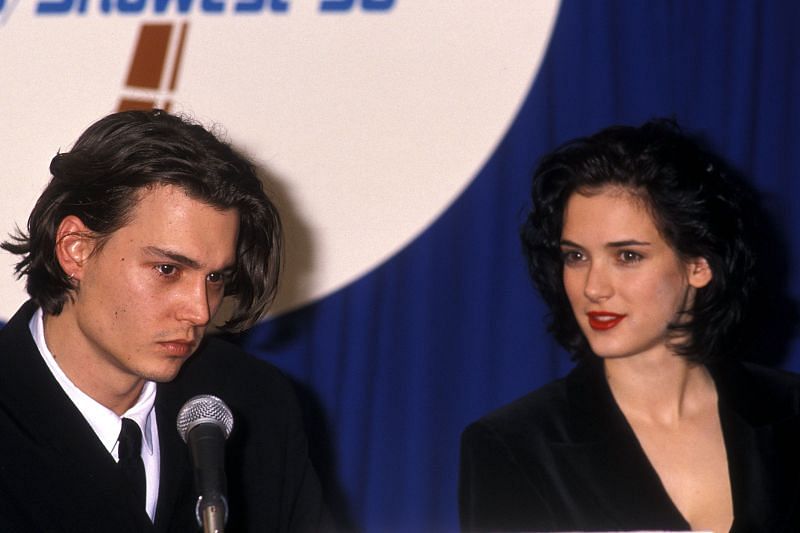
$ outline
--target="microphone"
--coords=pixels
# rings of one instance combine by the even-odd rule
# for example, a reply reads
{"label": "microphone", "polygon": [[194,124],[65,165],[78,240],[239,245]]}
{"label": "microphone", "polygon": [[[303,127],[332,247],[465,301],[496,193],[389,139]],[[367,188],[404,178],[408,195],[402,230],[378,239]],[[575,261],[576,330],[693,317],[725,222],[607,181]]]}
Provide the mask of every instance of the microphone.
{"label": "microphone", "polygon": [[224,465],[224,446],[233,426],[233,416],[227,405],[218,397],[211,395],[198,395],[187,401],[179,411],[177,419],[177,429],[182,439],[189,445],[194,471],[195,488],[199,495],[196,510],[198,523],[206,533],[223,533],[228,511],[226,496],[226,481]]}

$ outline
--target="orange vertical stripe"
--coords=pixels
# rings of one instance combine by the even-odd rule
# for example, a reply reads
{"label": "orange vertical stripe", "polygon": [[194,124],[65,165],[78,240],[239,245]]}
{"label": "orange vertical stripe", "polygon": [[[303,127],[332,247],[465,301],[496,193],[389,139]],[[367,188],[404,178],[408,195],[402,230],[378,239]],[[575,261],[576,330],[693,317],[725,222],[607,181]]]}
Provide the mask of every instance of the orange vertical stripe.
{"label": "orange vertical stripe", "polygon": [[188,23],[184,22],[181,26],[181,31],[179,39],[178,46],[175,57],[174,65],[169,90],[174,91],[177,85],[177,79],[182,59],[187,31],[188,31]]}
{"label": "orange vertical stripe", "polygon": [[172,24],[145,24],[141,27],[137,45],[129,72],[127,82],[128,86],[158,89],[160,84],[167,55]]}

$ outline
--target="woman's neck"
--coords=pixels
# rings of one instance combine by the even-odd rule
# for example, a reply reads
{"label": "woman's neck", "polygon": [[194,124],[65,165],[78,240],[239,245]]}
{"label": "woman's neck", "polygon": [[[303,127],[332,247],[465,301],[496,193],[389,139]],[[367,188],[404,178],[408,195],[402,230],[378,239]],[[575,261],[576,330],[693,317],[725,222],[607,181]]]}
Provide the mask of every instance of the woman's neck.
{"label": "woman's neck", "polygon": [[623,412],[629,419],[633,417],[641,421],[666,425],[675,425],[687,417],[695,416],[716,403],[716,389],[713,381],[705,366],[691,362],[683,357],[668,352],[660,354],[642,354],[632,357],[609,359],[604,359],[604,367],[607,381],[614,397]]}

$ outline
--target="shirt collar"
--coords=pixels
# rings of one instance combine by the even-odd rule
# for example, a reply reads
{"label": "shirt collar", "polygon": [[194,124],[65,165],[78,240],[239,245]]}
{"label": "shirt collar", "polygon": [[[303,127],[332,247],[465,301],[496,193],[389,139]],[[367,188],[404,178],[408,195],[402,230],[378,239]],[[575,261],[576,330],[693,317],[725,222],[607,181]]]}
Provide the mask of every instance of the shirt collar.
{"label": "shirt collar", "polygon": [[121,418],[125,417],[134,420],[143,432],[143,440],[146,452],[152,455],[154,450],[153,433],[154,416],[152,416],[156,393],[156,384],[152,381],[145,381],[143,388],[135,404],[120,417],[111,410],[96,401],[77,387],[61,369],[46,344],[44,336],[43,313],[40,307],[34,314],[29,323],[29,328],[40,353],[51,373],[67,395],[87,421],[109,453],[116,456],[116,447],[121,427]]}

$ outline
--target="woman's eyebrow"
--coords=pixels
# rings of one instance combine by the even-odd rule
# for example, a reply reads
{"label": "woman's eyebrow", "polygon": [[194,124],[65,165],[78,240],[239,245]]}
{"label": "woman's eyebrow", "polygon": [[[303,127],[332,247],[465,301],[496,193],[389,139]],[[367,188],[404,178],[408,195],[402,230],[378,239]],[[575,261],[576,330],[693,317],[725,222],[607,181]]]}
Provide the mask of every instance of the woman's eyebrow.
{"label": "woman's eyebrow", "polygon": [[633,239],[627,239],[629,240],[615,241],[611,242],[606,245],[608,247],[615,248],[631,246],[648,246],[652,243],[644,241],[640,241]]}
{"label": "woman's eyebrow", "polygon": [[[652,244],[652,243],[645,241],[641,241],[634,239],[625,239],[627,240],[614,241],[607,243],[605,246],[609,248],[617,248],[631,246],[648,246]],[[561,246],[565,246],[572,247],[581,248],[582,246],[574,242],[567,239],[563,239],[559,242]]]}

